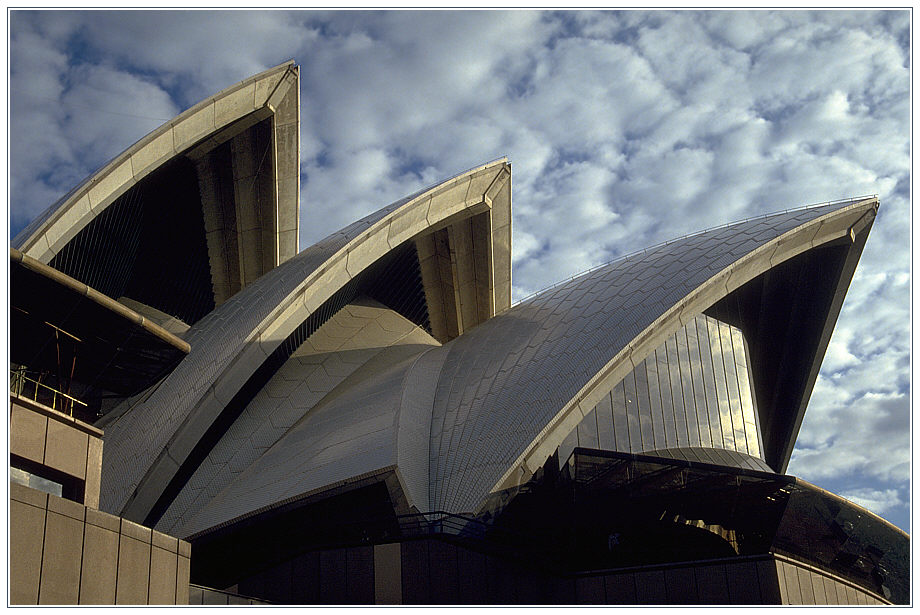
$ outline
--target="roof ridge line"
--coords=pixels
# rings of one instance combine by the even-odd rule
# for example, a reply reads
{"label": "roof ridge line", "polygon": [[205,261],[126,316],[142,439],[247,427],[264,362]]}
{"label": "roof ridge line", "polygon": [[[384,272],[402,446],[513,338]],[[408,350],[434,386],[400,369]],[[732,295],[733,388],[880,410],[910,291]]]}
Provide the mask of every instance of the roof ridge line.
{"label": "roof ridge line", "polygon": [[511,303],[509,309],[527,301],[543,293],[582,276],[622,260],[627,260],[631,258],[679,241],[731,226],[759,220],[778,215],[814,209],[840,203],[850,202],[854,204],[873,198],[878,199],[878,194],[870,194],[815,203],[781,210],[740,219],[689,233],[642,248],[632,251],[573,274],[566,278],[554,282],[549,285],[531,293],[520,299]]}

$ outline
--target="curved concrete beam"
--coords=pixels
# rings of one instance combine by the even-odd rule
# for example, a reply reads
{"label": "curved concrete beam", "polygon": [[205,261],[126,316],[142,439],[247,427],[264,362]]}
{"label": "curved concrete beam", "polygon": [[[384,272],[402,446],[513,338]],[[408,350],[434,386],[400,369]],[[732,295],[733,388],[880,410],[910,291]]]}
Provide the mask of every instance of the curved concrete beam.
{"label": "curved concrete beam", "polygon": [[[265,385],[197,469],[155,526],[176,535],[186,536],[236,516],[242,508],[257,509],[255,493],[270,491],[276,496],[282,482],[292,490],[286,498],[351,477],[357,463],[368,464],[361,471],[373,471],[396,462],[395,431],[386,436],[379,432],[380,453],[393,459],[371,461],[369,450],[358,445],[355,438],[367,438],[374,431],[396,430],[394,425],[368,427],[370,413],[393,414],[398,405],[394,400],[390,409],[383,408],[382,391],[403,391],[396,383],[386,382],[369,394],[362,386],[376,374],[388,373],[395,361],[404,359],[408,346],[410,355],[437,343],[417,325],[373,300],[361,297],[343,308],[305,341]],[[211,520],[201,526],[193,519],[206,507]],[[278,447],[290,451],[285,457],[290,465],[279,464]],[[359,402],[370,398],[375,402],[370,410]],[[327,457],[332,449],[340,457],[334,462]],[[278,475],[279,481],[264,481],[268,474]],[[271,496],[257,504],[273,504]],[[252,465],[253,470],[244,476],[240,474]],[[226,491],[230,494],[225,498],[214,495]],[[289,432],[297,432],[300,436],[289,439]],[[310,465],[309,459],[325,458]],[[246,498],[237,497],[241,491],[248,493]],[[266,454],[271,462],[261,459]]]}
{"label": "curved concrete beam", "polygon": [[271,116],[291,86],[297,83],[297,67],[289,61],[238,83],[197,104],[147,135],[116,157],[87,179],[28,226],[13,241],[13,245],[25,254],[46,264],[86,225],[134,185],[175,156],[185,153],[201,155],[256,123]]}
{"label": "curved concrete beam", "polygon": [[81,282],[54,269],[24,254],[14,248],[10,248],[10,260],[35,273],[90,300],[105,309],[134,324],[178,350],[186,354],[190,353],[190,347],[188,343],[148,318],[143,316],[127,306],[114,300]]}
{"label": "curved concrete beam", "polygon": [[[508,160],[504,158],[471,170],[385,208],[327,238],[268,273],[199,322],[193,329],[206,330],[211,341],[197,343],[191,334],[192,355],[171,374],[147,400],[119,418],[107,428],[105,480],[108,488],[104,494],[106,507],[134,520],[143,520],[196,445],[247,380],[272,352],[312,313],[355,276],[397,246],[491,210],[486,193],[499,177],[510,179]],[[139,443],[130,434],[158,420],[157,431],[148,432],[143,451],[136,450]],[[146,404],[153,408],[171,407],[172,417],[144,418]],[[246,324],[232,333],[232,342],[220,329],[235,327],[233,322]]]}
{"label": "curved concrete beam", "polygon": [[818,217],[790,230],[758,247],[717,272],[702,284],[693,289],[647,326],[612,358],[566,403],[540,433],[523,451],[492,487],[491,492],[517,486],[529,479],[533,474],[560,445],[573,428],[600,402],[601,398],[669,337],[706,309],[744,284],[779,264],[803,252],[845,237],[855,241],[857,236],[871,221],[877,211],[878,198],[872,198],[856,202]]}

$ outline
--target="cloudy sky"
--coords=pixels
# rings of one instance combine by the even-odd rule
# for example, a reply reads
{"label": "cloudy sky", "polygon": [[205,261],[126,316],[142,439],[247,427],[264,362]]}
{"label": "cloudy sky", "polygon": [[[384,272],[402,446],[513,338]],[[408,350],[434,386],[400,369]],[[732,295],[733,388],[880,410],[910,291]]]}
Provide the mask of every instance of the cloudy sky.
{"label": "cloudy sky", "polygon": [[14,12],[10,14],[9,151],[10,237],[89,173],[147,133],[201,99],[255,73],[293,58],[301,65],[301,247],[306,246],[359,217],[424,186],[505,154],[513,162],[514,294],[516,299],[622,254],[697,230],[791,207],[857,195],[878,194],[882,206],[832,340],[788,472],[854,500],[909,531],[910,469],[910,131],[910,21],[908,12],[331,12]]}

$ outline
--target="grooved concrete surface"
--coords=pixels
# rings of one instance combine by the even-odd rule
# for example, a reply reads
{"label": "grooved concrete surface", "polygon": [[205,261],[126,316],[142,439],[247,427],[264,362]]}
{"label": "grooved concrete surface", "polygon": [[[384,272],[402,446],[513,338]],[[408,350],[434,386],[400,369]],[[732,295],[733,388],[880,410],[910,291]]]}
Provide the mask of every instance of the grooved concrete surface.
{"label": "grooved concrete surface", "polygon": [[[615,262],[545,292],[485,322],[440,348],[434,341],[390,347],[351,372],[305,415],[301,411],[314,400],[306,394],[277,414],[277,400],[293,395],[283,369],[259,396],[259,419],[244,414],[191,482],[162,526],[185,536],[248,513],[386,467],[399,466],[403,487],[414,505],[431,510],[473,512],[492,488],[538,442],[555,442],[560,413],[626,348],[643,347],[636,336],[703,288],[705,302],[725,296],[735,269],[749,266],[748,255],[757,249],[767,268],[774,253],[792,254],[809,248],[825,224],[839,237],[869,206],[846,202],[774,215],[700,233]],[[350,239],[414,197],[409,197],[356,223],[282,264],[200,321],[189,333],[192,353],[144,404],[158,415],[151,418],[142,406],[125,414],[105,429],[118,436],[105,449],[109,468],[107,501],[118,506],[130,492],[122,486],[139,479],[198,399],[211,393],[215,373],[243,350],[243,339],[308,275]],[[247,447],[257,452],[234,457],[228,451]],[[797,239],[773,242],[794,229]],[[706,308],[698,300],[689,311]],[[212,477],[222,477],[208,490]],[[822,216],[843,210],[825,221]]]}
{"label": "grooved concrete surface", "polygon": [[104,510],[116,512],[120,510],[154,460],[160,453],[198,400],[208,393],[218,373],[240,353],[249,334],[308,276],[324,264],[338,251],[361,232],[411,198],[407,197],[329,236],[267,273],[250,286],[242,290],[195,324],[185,336],[192,350],[175,371],[145,398],[128,400],[113,415],[112,422],[105,421],[105,454],[103,464],[103,491],[101,495],[101,506]]}
{"label": "grooved concrete surface", "polygon": [[[156,527],[167,532],[181,531],[183,520],[187,520],[236,479],[263,454],[285,436],[286,432],[325,399],[335,397],[340,387],[353,373],[387,348],[406,345],[439,345],[427,333],[405,318],[370,299],[359,299],[343,308],[303,343],[254,398],[195,472]],[[325,428],[354,431],[352,425],[326,421]],[[311,455],[306,450],[298,465]],[[285,472],[294,472],[295,468],[284,468]]]}
{"label": "grooved concrete surface", "polygon": [[[400,242],[447,219],[461,218],[482,202],[482,192],[495,175],[504,171],[508,164],[502,160],[472,170],[403,198],[331,235],[263,275],[199,321],[188,332],[185,338],[192,351],[166,379],[148,392],[125,402],[99,424],[105,428],[106,453],[103,466],[103,489],[100,502],[103,509],[132,518],[143,519],[197,441],[246,380],[281,341],[330,295],[344,285],[350,278]],[[396,243],[388,245],[391,228],[418,208],[427,210],[427,216],[393,238]]]}

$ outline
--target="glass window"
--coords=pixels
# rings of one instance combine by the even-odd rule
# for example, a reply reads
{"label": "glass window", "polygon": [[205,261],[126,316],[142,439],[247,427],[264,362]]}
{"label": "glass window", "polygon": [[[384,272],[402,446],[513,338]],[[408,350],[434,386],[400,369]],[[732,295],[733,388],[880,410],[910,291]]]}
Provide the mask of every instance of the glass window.
{"label": "glass window", "polygon": [[718,397],[716,392],[708,327],[703,316],[702,317],[697,319],[691,324],[696,326],[700,349],[703,384],[709,415],[710,432],[714,447],[725,447],[725,438],[722,431],[721,416],[718,405]]}
{"label": "glass window", "polygon": [[628,431],[629,435],[629,447],[631,452],[641,452],[642,448],[642,443],[638,411],[638,407],[636,391],[635,372],[631,372],[624,380],[625,405],[626,409]]}
{"label": "glass window", "polygon": [[688,430],[689,445],[695,447],[700,446],[700,440],[697,414],[692,386],[692,373],[690,365],[688,341],[685,327],[676,333],[678,357],[679,358],[683,398],[685,402],[685,411]]}
{"label": "glass window", "polygon": [[621,380],[612,391],[612,408],[614,427],[615,442],[617,451],[626,452],[630,451],[627,414],[626,410],[625,391],[624,383]]}
{"label": "glass window", "polygon": [[596,417],[595,411],[592,409],[582,420],[577,427],[578,433],[578,438],[579,446],[589,448],[598,448],[598,439]]}
{"label": "glass window", "polygon": [[592,409],[575,431],[575,445],[627,452],[637,452],[686,447],[708,447],[737,451],[760,456],[759,420],[753,393],[744,337],[739,329],[704,315],[699,315],[668,339],[644,360]]}
{"label": "glass window", "polygon": [[733,433],[737,451],[747,453],[748,451],[744,426],[744,421],[738,385],[731,327],[723,322],[718,322],[722,345],[723,363],[725,368],[729,402],[731,410]]}
{"label": "glass window", "polygon": [[613,422],[611,400],[611,394],[608,392],[601,400],[595,408],[594,411],[596,418],[598,430],[598,447],[607,450],[616,450]]}
{"label": "glass window", "polygon": [[722,359],[722,353],[719,332],[718,321],[706,317],[706,324],[708,329],[713,371],[722,431],[724,448],[735,450],[734,434],[732,424],[731,409],[729,404],[724,365]]}
{"label": "glass window", "polygon": [[648,376],[644,361],[638,365],[634,371],[636,382],[636,394],[642,446],[642,450],[654,450],[655,446],[651,415],[648,381]]}
{"label": "glass window", "polygon": [[683,393],[681,381],[680,366],[677,353],[676,336],[673,336],[666,341],[666,350],[670,372],[672,400],[674,407],[674,418],[676,427],[677,447],[686,447],[689,443],[685,412],[685,403],[683,399]]}
{"label": "glass window", "polygon": [[702,374],[700,348],[696,325],[696,319],[685,327],[687,335],[691,376],[690,381],[693,392],[693,397],[699,431],[700,445],[704,447],[712,446],[709,416]]}
{"label": "glass window", "polygon": [[577,433],[577,427],[572,430],[559,447],[558,451],[560,468],[564,465],[572,453],[574,449],[578,444]]}
{"label": "glass window", "polygon": [[749,453],[755,456],[761,456],[757,427],[757,419],[753,394],[750,384],[746,348],[742,332],[738,329],[732,328],[733,347],[735,352],[736,370],[739,386],[739,395],[741,402]]}
{"label": "glass window", "polygon": [[40,476],[21,469],[10,466],[10,480],[15,483],[58,496],[63,498],[63,484]]}
{"label": "glass window", "polygon": [[29,479],[31,475],[23,470],[10,466],[10,481],[25,486],[29,486]]}
{"label": "glass window", "polygon": [[655,448],[664,448],[667,446],[664,432],[664,423],[662,414],[661,399],[659,387],[659,380],[657,366],[657,362],[654,352],[645,361],[645,368],[648,374],[648,387],[651,409],[651,416],[654,438],[654,444]]}
{"label": "glass window", "polygon": [[670,385],[670,376],[666,350],[664,346],[658,348],[655,352],[657,363],[657,370],[659,381],[659,388],[664,429],[666,445],[668,447],[677,447],[677,441],[675,429],[674,410]]}

